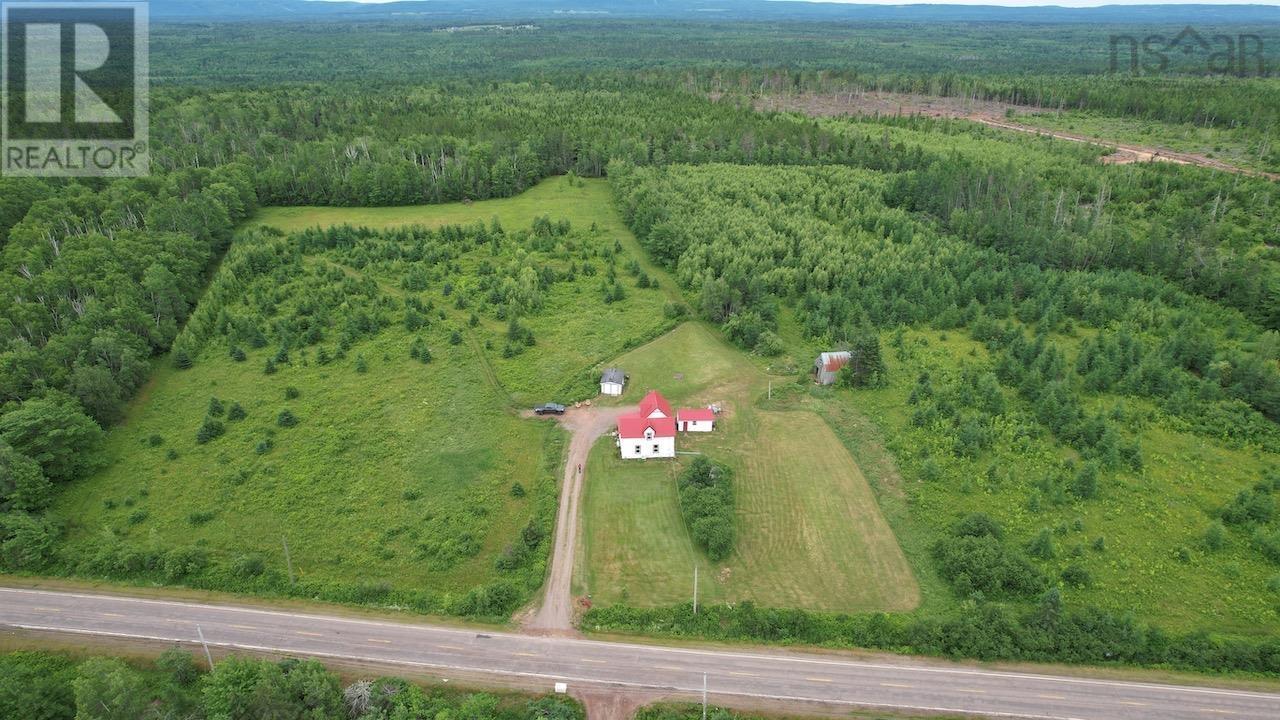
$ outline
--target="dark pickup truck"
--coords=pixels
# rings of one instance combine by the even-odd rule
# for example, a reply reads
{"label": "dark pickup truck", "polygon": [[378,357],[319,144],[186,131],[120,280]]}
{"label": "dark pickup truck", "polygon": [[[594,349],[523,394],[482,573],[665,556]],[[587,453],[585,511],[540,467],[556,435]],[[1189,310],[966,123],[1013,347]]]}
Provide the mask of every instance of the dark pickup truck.
{"label": "dark pickup truck", "polygon": [[534,408],[535,414],[540,415],[550,414],[563,415],[566,409],[564,405],[553,403],[545,403]]}

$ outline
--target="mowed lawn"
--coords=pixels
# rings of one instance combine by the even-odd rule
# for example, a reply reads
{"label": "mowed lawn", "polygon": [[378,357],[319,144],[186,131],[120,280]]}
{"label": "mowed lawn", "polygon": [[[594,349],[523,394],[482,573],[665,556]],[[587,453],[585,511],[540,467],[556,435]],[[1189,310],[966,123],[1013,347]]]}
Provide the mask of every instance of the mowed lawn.
{"label": "mowed lawn", "polygon": [[[496,349],[486,353],[496,377],[515,403],[521,405],[576,398],[561,397],[556,394],[578,373],[651,336],[663,327],[663,303],[678,296],[664,276],[646,260],[635,239],[617,212],[606,180],[549,178],[516,197],[475,202],[383,208],[278,207],[261,209],[249,223],[269,225],[287,232],[345,224],[382,228],[410,225],[434,227],[450,224],[489,223],[495,216],[507,231],[528,228],[536,218],[546,216],[555,222],[566,218],[574,229],[583,231],[597,248],[612,250],[616,243],[624,249],[617,257],[619,279],[626,292],[626,301],[604,304],[598,287],[604,272],[592,278],[581,277],[578,282],[555,285],[547,295],[543,311],[521,319],[535,334],[539,349],[511,359],[500,354],[506,324],[484,317],[475,334]],[[635,279],[621,269],[633,259],[663,287],[637,288]],[[471,270],[478,261],[463,259],[463,267]],[[603,260],[594,261],[600,271]]]}
{"label": "mowed lawn", "polygon": [[843,445],[816,414],[805,411],[771,412],[755,409],[752,402],[767,390],[769,378],[760,368],[703,324],[689,323],[617,360],[632,378],[625,400],[633,401],[647,389],[659,389],[677,404],[698,405],[716,401],[726,408],[716,431],[706,436],[680,435],[678,450],[702,452],[735,468],[738,542],[731,558],[713,565],[691,542],[679,510],[675,481],[680,461],[622,462],[610,438],[603,439],[593,450],[587,474],[580,580],[596,602],[651,606],[686,601],[692,596],[694,564],[700,567],[700,596],[707,601],[756,601],[759,605],[837,611],[909,610],[920,602],[915,578],[862,473]]}

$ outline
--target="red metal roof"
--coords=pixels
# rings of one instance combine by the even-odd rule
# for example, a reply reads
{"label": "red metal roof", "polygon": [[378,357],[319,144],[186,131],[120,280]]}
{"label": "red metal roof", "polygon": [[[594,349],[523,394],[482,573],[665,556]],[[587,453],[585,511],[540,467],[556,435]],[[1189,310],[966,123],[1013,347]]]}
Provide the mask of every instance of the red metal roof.
{"label": "red metal roof", "polygon": [[625,439],[644,439],[646,430],[652,427],[655,437],[675,437],[676,433],[675,426],[675,420],[671,418],[656,418],[652,419],[639,415],[625,415],[618,418],[618,427],[619,437]]}
{"label": "red metal roof", "polygon": [[849,356],[837,356],[828,359],[823,367],[826,372],[834,372],[839,370],[849,363]]}
{"label": "red metal roof", "polygon": [[682,408],[677,411],[677,419],[680,421],[714,421],[715,413],[709,408]]}
{"label": "red metal roof", "polygon": [[671,418],[673,415],[672,409],[668,401],[658,392],[655,390],[649,392],[641,401],[639,407],[639,414],[643,417],[649,417],[655,409],[660,410],[666,418]]}

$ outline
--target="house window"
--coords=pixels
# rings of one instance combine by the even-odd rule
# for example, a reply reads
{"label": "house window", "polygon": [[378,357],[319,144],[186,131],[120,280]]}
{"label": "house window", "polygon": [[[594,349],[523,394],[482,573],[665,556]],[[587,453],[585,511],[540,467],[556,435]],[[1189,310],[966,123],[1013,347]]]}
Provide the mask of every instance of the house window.
{"label": "house window", "polygon": [[653,448],[653,452],[655,453],[659,452],[659,445],[654,443]]}
{"label": "house window", "polygon": [[641,447],[639,444],[635,445],[634,452],[638,455],[641,451]]}

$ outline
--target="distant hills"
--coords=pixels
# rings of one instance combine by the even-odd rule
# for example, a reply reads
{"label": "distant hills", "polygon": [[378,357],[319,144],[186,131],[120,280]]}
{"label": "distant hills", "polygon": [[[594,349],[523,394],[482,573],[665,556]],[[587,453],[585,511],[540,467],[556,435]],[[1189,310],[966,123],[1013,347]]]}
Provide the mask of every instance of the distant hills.
{"label": "distant hills", "polygon": [[629,18],[750,21],[759,20],[923,22],[1111,23],[1187,24],[1280,23],[1280,7],[1263,5],[1113,5],[1094,8],[1068,8],[1052,6],[1021,8],[981,5],[877,5],[765,0],[541,0],[534,2],[511,0],[410,0],[380,4],[310,0],[151,0],[151,17],[157,22],[206,22],[260,20],[387,20],[398,18],[445,22],[485,22],[563,18]]}

